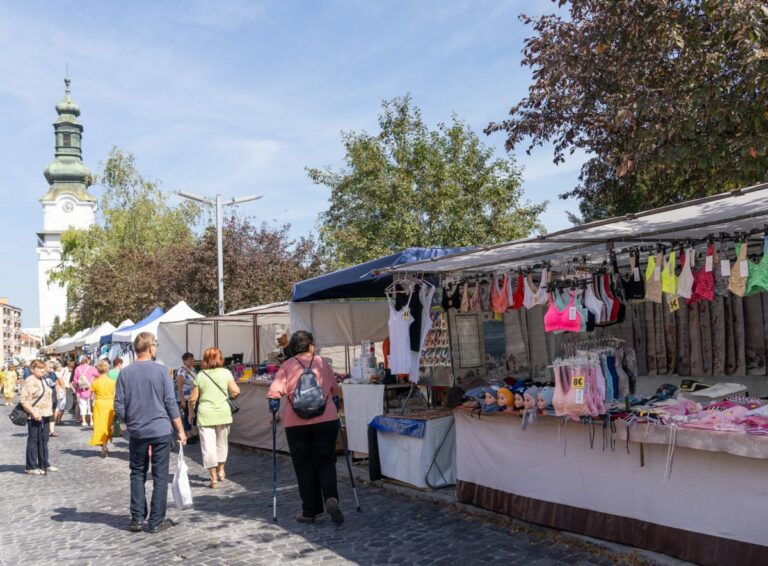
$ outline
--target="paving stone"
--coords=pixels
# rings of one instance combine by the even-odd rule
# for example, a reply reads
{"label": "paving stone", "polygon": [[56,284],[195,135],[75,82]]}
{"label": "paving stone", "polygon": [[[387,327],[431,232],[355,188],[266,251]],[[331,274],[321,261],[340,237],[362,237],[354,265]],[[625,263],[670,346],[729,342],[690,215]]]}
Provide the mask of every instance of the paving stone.
{"label": "paving stone", "polygon": [[0,512],[4,526],[0,536],[0,566],[23,564],[30,566],[49,564],[57,558],[40,554],[40,539],[66,564],[104,564],[111,561],[123,566],[172,563],[216,565],[250,565],[283,563],[336,565],[357,564],[456,564],[565,563],[590,565],[604,562],[606,558],[565,542],[542,542],[540,536],[519,532],[430,503],[390,493],[373,486],[357,486],[363,513],[357,513],[348,479],[339,477],[340,502],[348,520],[339,527],[323,516],[313,525],[296,524],[293,517],[300,512],[297,486],[289,458],[278,458],[278,524],[272,524],[271,454],[230,448],[226,482],[216,491],[206,488],[207,472],[202,468],[199,444],[185,449],[195,503],[191,509],[176,510],[169,493],[168,516],[179,525],[158,535],[128,532],[129,480],[127,443],[119,438],[104,461],[98,457],[98,448],[88,446],[89,433],[67,419],[49,445],[51,463],[62,471],[42,477],[24,475],[25,433],[6,419],[10,408],[0,407]]}

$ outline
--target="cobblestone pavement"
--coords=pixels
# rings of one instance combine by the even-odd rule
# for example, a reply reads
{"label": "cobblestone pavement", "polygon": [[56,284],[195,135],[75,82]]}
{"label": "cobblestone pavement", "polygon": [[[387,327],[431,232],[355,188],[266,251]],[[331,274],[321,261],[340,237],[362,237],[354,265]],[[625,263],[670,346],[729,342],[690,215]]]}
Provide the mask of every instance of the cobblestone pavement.
{"label": "cobblestone pavement", "polygon": [[355,513],[349,480],[340,477],[340,499],[348,520],[338,527],[325,516],[314,525],[299,525],[293,518],[300,510],[294,475],[288,458],[279,458],[278,524],[271,523],[271,455],[234,448],[230,451],[227,482],[216,492],[206,487],[198,444],[186,449],[195,507],[178,512],[170,499],[168,516],[180,524],[156,535],[128,532],[129,478],[126,441],[118,439],[106,460],[99,459],[98,448],[87,446],[90,434],[69,420],[57,429],[61,436],[50,440],[51,463],[61,470],[44,477],[24,475],[25,428],[13,426],[7,418],[10,407],[0,407],[0,564],[4,566],[50,564],[108,564],[104,560],[119,561],[120,566],[176,563],[221,565],[294,563],[299,564],[418,564],[612,564],[614,556],[571,541],[556,542],[532,533],[511,531],[503,526],[369,486],[358,487],[363,513]]}

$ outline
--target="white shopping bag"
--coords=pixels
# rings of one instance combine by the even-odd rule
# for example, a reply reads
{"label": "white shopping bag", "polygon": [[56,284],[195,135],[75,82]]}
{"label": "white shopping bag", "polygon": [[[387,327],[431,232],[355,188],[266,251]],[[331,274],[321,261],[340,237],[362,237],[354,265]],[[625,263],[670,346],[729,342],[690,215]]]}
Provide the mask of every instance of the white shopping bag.
{"label": "white shopping bag", "polygon": [[179,511],[186,506],[192,505],[193,501],[192,496],[191,489],[188,477],[188,468],[185,462],[183,452],[183,447],[180,445],[177,461],[177,465],[172,484],[172,489],[174,501]]}

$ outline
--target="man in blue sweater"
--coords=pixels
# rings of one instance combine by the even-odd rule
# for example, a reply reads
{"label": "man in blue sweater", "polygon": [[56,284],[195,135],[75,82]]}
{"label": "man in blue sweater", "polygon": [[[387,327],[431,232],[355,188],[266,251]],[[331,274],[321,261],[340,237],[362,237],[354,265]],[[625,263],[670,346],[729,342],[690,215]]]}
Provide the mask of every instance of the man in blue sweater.
{"label": "man in blue sweater", "polygon": [[129,530],[136,532],[142,531],[142,524],[147,515],[145,484],[151,458],[153,489],[147,526],[150,533],[156,533],[170,528],[175,523],[165,518],[167,497],[170,454],[176,438],[172,430],[177,430],[178,439],[182,446],[187,443],[168,368],[153,361],[157,347],[155,335],[143,331],[135,339],[133,345],[137,361],[121,370],[117,380],[114,406],[116,416],[125,424],[130,436],[129,445],[131,480],[131,519]]}

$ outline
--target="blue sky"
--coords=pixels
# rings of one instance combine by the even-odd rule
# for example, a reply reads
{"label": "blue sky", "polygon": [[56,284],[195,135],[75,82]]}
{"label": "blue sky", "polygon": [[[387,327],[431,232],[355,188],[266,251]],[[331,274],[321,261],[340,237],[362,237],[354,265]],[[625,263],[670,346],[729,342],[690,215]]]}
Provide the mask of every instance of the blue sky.
{"label": "blue sky", "polygon": [[[556,6],[547,0],[468,1],[290,1],[259,2],[245,0],[100,2],[96,0],[0,2],[0,101],[4,125],[0,143],[0,208],[3,226],[0,248],[5,267],[0,294],[24,309],[24,326],[37,326],[35,233],[42,228],[41,199],[48,187],[41,171],[53,158],[54,105],[62,98],[65,64],[69,64],[73,98],[82,108],[84,161],[96,172],[114,144],[136,154],[143,175],[161,180],[164,190],[185,189],[199,194],[233,196],[264,194],[263,200],[241,207],[241,212],[268,222],[289,220],[296,235],[313,232],[318,213],[327,207],[328,191],[309,182],[305,166],[339,166],[343,158],[340,131],[375,131],[381,100],[410,93],[430,124],[447,120],[454,111],[479,132],[492,120],[504,119],[509,107],[525,95],[531,73],[520,66],[522,43],[528,32],[516,16],[556,11]],[[527,157],[522,150],[514,153],[523,169],[527,199],[551,202],[542,220],[549,231],[568,226],[565,210],[577,212],[577,202],[558,200],[557,195],[575,185],[583,156],[555,168],[549,149],[542,149]],[[504,137],[496,134],[484,140],[502,154]]]}

